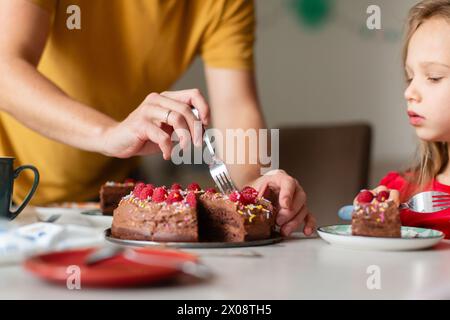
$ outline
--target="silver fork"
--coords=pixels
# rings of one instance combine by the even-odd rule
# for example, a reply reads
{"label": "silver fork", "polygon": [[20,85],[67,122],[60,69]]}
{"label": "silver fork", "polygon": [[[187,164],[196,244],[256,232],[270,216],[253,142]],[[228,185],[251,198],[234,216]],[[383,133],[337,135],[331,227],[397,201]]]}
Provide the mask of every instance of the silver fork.
{"label": "silver fork", "polygon": [[199,261],[182,261],[177,258],[170,258],[162,259],[158,256],[154,256],[147,254],[140,254],[131,248],[127,248],[119,246],[107,246],[98,249],[89,254],[85,259],[84,263],[89,266],[94,266],[99,264],[118,255],[122,255],[125,259],[146,265],[164,267],[168,267],[176,269],[186,274],[205,280],[210,279],[213,275],[209,267],[208,267]]}
{"label": "silver fork", "polygon": [[[215,154],[215,150],[212,146],[210,138],[205,130],[203,141],[204,140],[207,147],[211,155],[211,162],[209,165],[209,170],[211,175],[214,180],[217,187],[219,188],[220,192],[227,194],[237,189],[234,184],[224,162],[218,158]],[[199,119],[199,115],[197,110],[194,108],[191,110],[198,120]]]}
{"label": "silver fork", "polygon": [[61,216],[61,214],[52,214],[51,216],[44,218],[37,216],[37,219],[39,222],[52,223],[59,219]]}
{"label": "silver fork", "polygon": [[441,211],[450,208],[450,194],[442,192],[432,191],[428,191],[417,194],[408,200],[410,201],[400,204],[399,209],[409,209],[416,212],[423,213],[432,213]]}

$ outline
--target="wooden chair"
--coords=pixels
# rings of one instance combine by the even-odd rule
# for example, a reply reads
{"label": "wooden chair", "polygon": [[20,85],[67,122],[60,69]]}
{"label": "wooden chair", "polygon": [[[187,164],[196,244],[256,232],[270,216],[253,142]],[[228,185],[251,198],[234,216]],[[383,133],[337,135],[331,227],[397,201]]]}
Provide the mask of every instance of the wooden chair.
{"label": "wooden chair", "polygon": [[370,125],[362,123],[322,126],[280,127],[280,167],[299,180],[300,183],[307,193],[309,210],[316,216],[319,226],[328,224],[343,223],[337,216],[338,209],[343,205],[350,204],[360,189],[367,187],[368,181],[371,149],[372,131]]}

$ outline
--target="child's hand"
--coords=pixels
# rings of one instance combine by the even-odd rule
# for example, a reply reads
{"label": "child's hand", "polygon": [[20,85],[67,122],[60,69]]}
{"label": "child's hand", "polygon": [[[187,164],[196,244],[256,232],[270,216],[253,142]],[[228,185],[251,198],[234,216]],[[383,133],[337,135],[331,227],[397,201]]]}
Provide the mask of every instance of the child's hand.
{"label": "child's hand", "polygon": [[306,194],[296,179],[290,176],[283,170],[278,169],[269,172],[255,180],[251,185],[259,191],[260,195],[264,195],[271,200],[273,200],[273,204],[278,208],[277,223],[281,228],[281,232],[284,236],[288,236],[300,226],[303,224],[303,231],[306,236],[310,236],[315,231],[316,225],[316,219],[310,212],[306,203]]}
{"label": "child's hand", "polygon": [[[395,202],[397,206],[400,206],[400,195],[398,190],[393,189],[389,189],[385,186],[381,185],[376,188],[372,190],[368,190],[375,196],[373,197],[377,197],[382,191],[384,191],[388,192],[388,200],[391,200]],[[361,201],[358,201],[358,197],[359,197],[361,193],[355,197],[355,198],[353,202],[354,205],[358,204]]]}

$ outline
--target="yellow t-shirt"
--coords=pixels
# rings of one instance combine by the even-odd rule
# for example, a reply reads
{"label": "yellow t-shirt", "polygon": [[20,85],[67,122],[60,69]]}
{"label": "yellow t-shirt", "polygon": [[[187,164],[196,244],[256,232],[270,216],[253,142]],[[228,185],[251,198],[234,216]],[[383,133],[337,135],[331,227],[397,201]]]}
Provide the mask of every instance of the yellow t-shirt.
{"label": "yellow t-shirt", "polygon": [[[207,65],[212,67],[249,69],[253,67],[254,16],[252,0],[31,0],[52,14],[52,28],[38,69],[73,98],[90,106],[118,120],[122,120],[139,105],[149,93],[166,91],[186,70],[198,53]],[[0,155],[16,157],[15,165],[32,164],[39,169],[41,176],[40,185],[31,203],[42,204],[57,201],[83,201],[97,196],[100,185],[108,180],[122,181],[137,163],[137,159],[122,160],[80,150],[48,139],[25,127],[9,115],[0,112]],[[24,198],[32,183],[32,173],[24,172],[14,185],[14,200],[19,202]],[[70,30],[65,24],[73,12],[66,13],[69,5],[77,5],[80,9],[81,29]]]}

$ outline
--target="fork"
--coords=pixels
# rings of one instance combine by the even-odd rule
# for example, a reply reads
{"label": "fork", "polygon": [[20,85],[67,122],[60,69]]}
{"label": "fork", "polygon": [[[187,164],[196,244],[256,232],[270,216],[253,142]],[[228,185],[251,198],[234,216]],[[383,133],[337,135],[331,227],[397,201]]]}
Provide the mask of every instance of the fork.
{"label": "fork", "polygon": [[399,207],[400,210],[405,209],[409,209],[416,212],[423,213],[432,213],[441,211],[450,208],[450,194],[442,192],[432,191],[428,191],[417,194],[411,198],[408,202],[402,203]]}
{"label": "fork", "polygon": [[[211,156],[211,161],[209,165],[209,170],[212,177],[216,185],[219,189],[221,193],[227,194],[237,189],[232,180],[230,176],[226,167],[225,163],[216,156],[215,151],[211,143],[211,140],[207,132],[205,130],[203,139]],[[193,108],[192,111],[195,116],[199,121],[199,114],[197,109]]]}
{"label": "fork", "polygon": [[61,214],[52,214],[51,216],[44,218],[37,216],[37,218],[39,222],[52,223],[59,219],[61,216]]}
{"label": "fork", "polygon": [[[442,192],[432,191],[426,191],[415,195],[406,202],[399,205],[399,210],[409,209],[415,212],[422,213],[433,213],[441,211],[450,208],[450,194]],[[349,205],[341,208],[338,212],[339,217],[344,220],[351,220],[352,216],[353,209],[353,205]]]}
{"label": "fork", "polygon": [[127,260],[147,265],[158,267],[167,267],[176,269],[188,275],[205,280],[212,278],[213,274],[209,267],[208,267],[199,261],[181,261],[177,258],[173,258],[161,259],[161,257],[153,256],[146,254],[141,255],[131,248],[126,248],[121,246],[117,246],[108,246],[97,249],[91,253],[84,259],[84,263],[89,266],[94,266],[119,255],[121,255]]}

